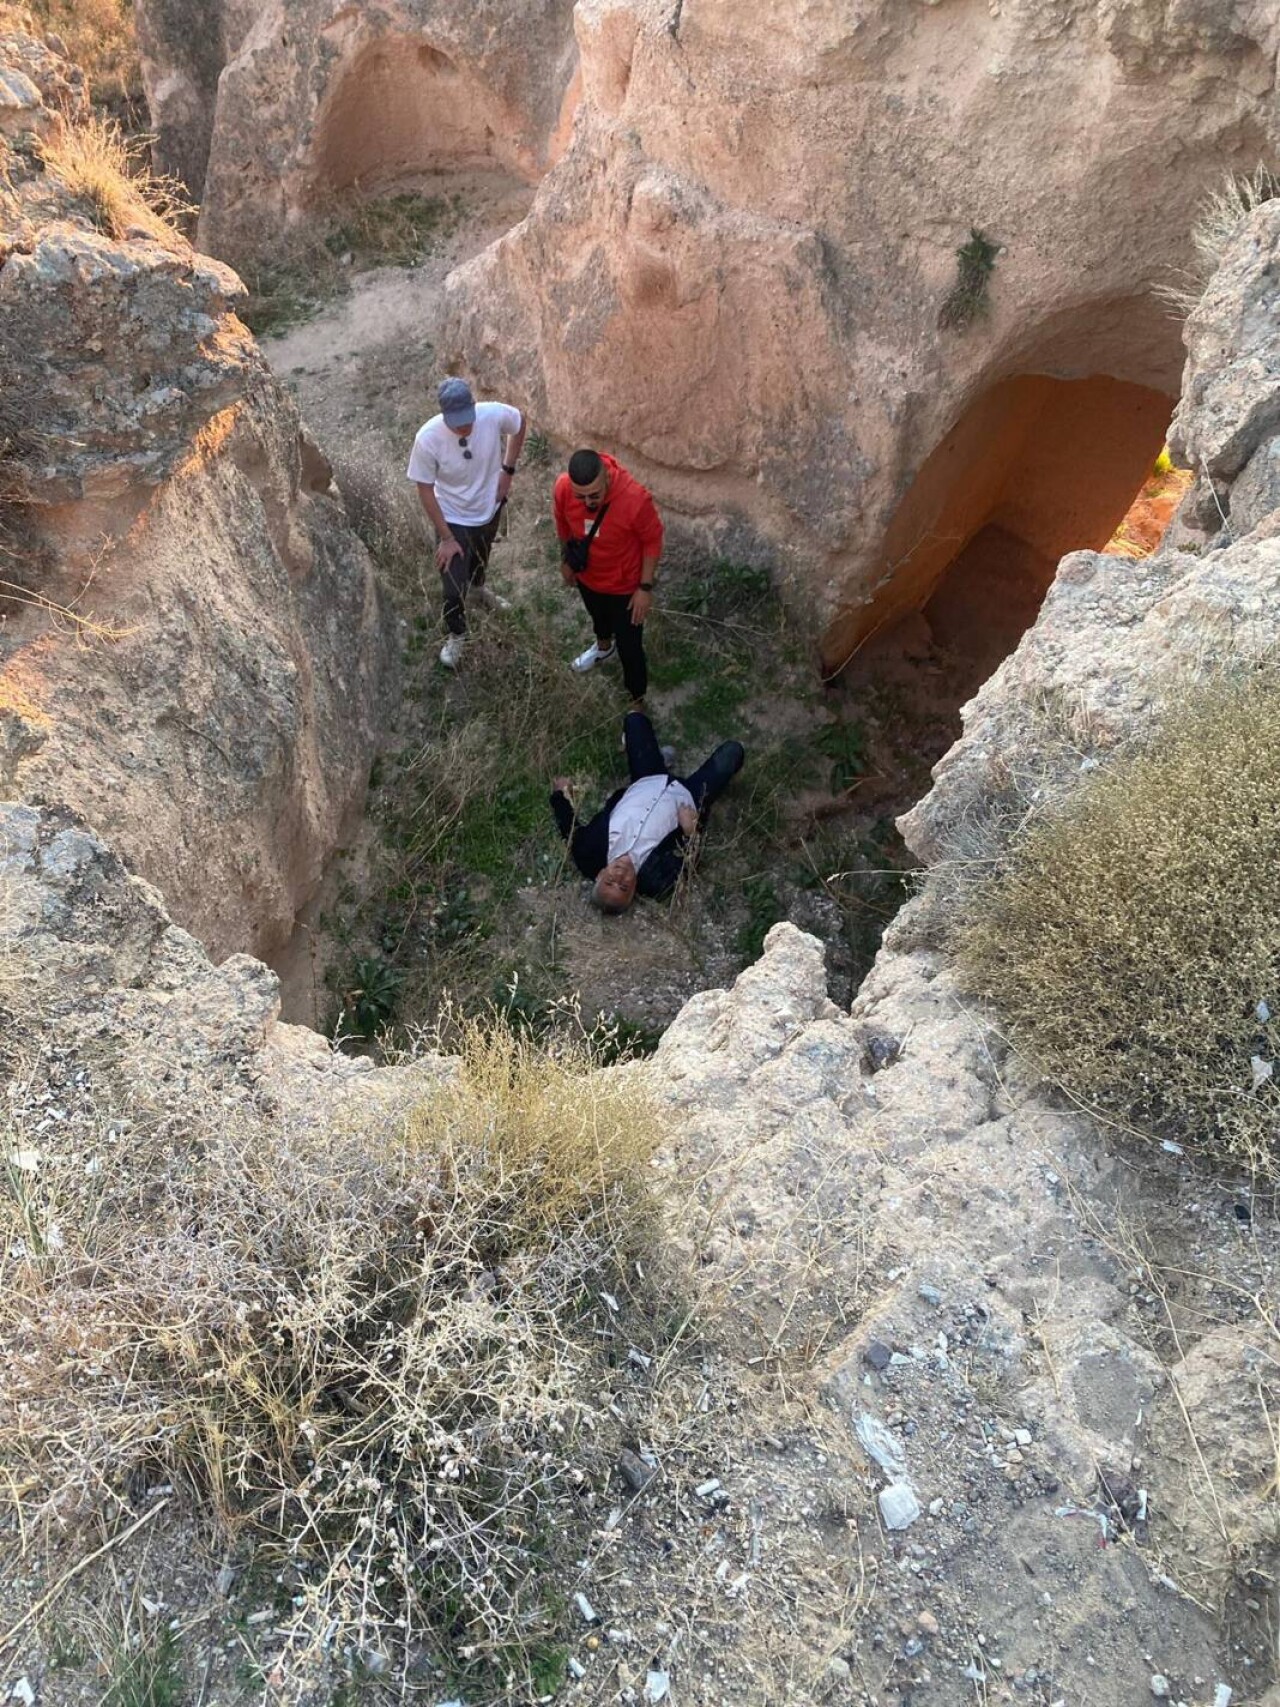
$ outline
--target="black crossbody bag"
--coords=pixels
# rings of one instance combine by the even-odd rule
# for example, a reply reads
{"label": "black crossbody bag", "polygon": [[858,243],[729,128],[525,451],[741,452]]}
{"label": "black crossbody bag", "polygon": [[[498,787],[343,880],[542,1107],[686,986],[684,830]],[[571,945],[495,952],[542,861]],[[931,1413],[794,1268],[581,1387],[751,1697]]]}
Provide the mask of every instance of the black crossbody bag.
{"label": "black crossbody bag", "polygon": [[563,559],[574,574],[579,576],[585,572],[588,566],[590,546],[605,518],[609,507],[606,502],[601,508],[588,534],[581,538],[571,538],[563,543]]}

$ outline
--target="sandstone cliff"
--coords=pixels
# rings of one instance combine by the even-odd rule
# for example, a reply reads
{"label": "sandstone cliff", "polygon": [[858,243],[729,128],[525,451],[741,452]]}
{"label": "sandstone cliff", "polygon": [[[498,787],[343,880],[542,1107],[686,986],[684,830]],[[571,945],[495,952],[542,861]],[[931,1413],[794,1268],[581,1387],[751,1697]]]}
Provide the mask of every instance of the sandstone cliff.
{"label": "sandstone cliff", "polygon": [[338,0],[274,0],[265,7],[234,0],[139,0],[137,12],[147,93],[163,166],[182,175],[202,204],[201,242],[214,253],[236,261],[277,241],[282,228],[343,190],[374,190],[398,178],[444,168],[498,164],[532,180],[562,146],[562,119],[574,69],[569,0],[543,0],[516,8],[496,0],[457,8],[436,0],[400,0],[392,6],[348,5]]}
{"label": "sandstone cliff", "polygon": [[3,465],[10,520],[3,570],[6,616],[0,642],[0,780],[7,795],[73,806],[164,892],[170,909],[219,956],[244,948],[270,956],[286,938],[349,814],[360,808],[376,731],[376,709],[388,664],[388,642],[367,557],[347,525],[324,463],[234,312],[243,288],[231,270],[194,252],[110,166],[88,170],[53,143],[64,124],[56,56],[21,35],[0,39],[0,69],[17,103],[0,143],[0,357],[5,365]]}
{"label": "sandstone cliff", "polygon": [[[1185,267],[1194,212],[1207,185],[1276,155],[1276,11],[1237,0],[1147,4],[1094,0],[820,2],[783,12],[704,0],[585,0],[575,10],[583,94],[571,145],[522,224],[454,278],[450,350],[566,439],[609,444],[675,506],[701,517],[726,551],[777,554],[823,634],[823,663],[836,668],[874,627],[923,603],[959,552],[977,538],[1043,588],[1064,550],[1104,544],[1157,453],[1178,384],[1178,325],[1152,291]],[[999,249],[957,300],[957,251],[974,227]]]}

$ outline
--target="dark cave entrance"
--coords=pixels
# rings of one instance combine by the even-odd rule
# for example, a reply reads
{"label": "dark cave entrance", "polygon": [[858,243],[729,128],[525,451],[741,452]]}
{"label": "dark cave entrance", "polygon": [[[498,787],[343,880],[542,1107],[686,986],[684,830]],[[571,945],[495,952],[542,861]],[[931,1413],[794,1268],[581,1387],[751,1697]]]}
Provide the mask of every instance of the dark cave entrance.
{"label": "dark cave entrance", "polygon": [[1074,550],[1105,550],[1154,471],[1176,399],[1166,391],[1105,375],[1071,379],[1027,372],[998,382],[974,402],[925,461],[884,537],[879,584],[866,603],[842,613],[823,638],[824,663],[851,716],[863,718],[884,795],[903,811],[929,786],[929,770],[960,732],[960,708],[1013,650],[1038,613],[1061,557]]}

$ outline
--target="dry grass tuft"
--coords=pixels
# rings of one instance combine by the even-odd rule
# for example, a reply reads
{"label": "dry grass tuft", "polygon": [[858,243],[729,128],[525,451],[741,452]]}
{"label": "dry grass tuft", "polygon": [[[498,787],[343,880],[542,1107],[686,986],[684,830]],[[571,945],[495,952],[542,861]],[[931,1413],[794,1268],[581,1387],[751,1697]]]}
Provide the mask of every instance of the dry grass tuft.
{"label": "dry grass tuft", "polygon": [[1138,1131],[1226,1156],[1272,1175],[1280,1169],[1280,1084],[1273,1072],[1280,1034],[1280,766],[1270,732],[1280,711],[1280,672],[1272,665],[1243,677],[1217,681],[1168,719],[1142,751],[1114,762],[1014,839],[1002,874],[974,892],[956,947],[971,987],[997,1004],[1017,1044],[1075,1098]]}
{"label": "dry grass tuft", "polygon": [[131,1515],[123,1500],[138,1478],[176,1481],[222,1529],[268,1545],[292,1595],[275,1681],[292,1691],[303,1677],[414,1652],[474,1694],[545,1671],[555,1614],[547,1599],[584,1548],[592,1482],[610,1463],[608,1394],[631,1345],[653,1343],[635,1260],[658,1230],[648,1167],[659,1138],[657,1120],[637,1093],[589,1072],[586,1057],[470,1024],[457,1065],[392,1133],[372,1126],[269,1128],[242,1112],[201,1131],[137,1133],[92,1159],[14,1135],[1,1173],[0,1327],[15,1373],[0,1411],[0,1450],[30,1533],[104,1510]]}
{"label": "dry grass tuft", "polygon": [[1190,235],[1194,263],[1169,283],[1158,287],[1157,294],[1183,317],[1197,305],[1226,248],[1243,223],[1257,207],[1280,196],[1280,175],[1260,164],[1249,174],[1227,174],[1219,187],[1208,194],[1201,205]]}
{"label": "dry grass tuft", "polygon": [[94,114],[84,122],[66,127],[60,139],[42,146],[44,166],[56,175],[72,196],[87,203],[96,227],[118,240],[137,234],[169,241],[177,231],[174,220],[191,211],[175,181],[155,175],[146,164],[144,144],[127,137],[114,120]]}

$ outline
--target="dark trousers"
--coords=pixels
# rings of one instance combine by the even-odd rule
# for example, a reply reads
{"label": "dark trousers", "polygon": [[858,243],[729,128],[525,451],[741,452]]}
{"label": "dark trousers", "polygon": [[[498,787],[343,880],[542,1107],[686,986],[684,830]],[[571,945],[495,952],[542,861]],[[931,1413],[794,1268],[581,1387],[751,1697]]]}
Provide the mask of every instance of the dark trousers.
{"label": "dark trousers", "polygon": [[465,598],[469,586],[483,586],[491,549],[501,517],[501,505],[491,520],[479,526],[450,523],[450,532],[462,549],[451,557],[447,567],[441,571],[444,599],[444,621],[446,632],[453,634],[466,633]]}
{"label": "dark trousers", "polygon": [[643,626],[633,623],[629,610],[630,594],[599,593],[578,582],[579,591],[592,620],[596,640],[602,648],[615,642],[621,664],[625,686],[632,699],[643,700],[647,687],[647,664],[643,643]]}
{"label": "dark trousers", "polygon": [[[696,771],[684,778],[677,778],[688,790],[703,821],[711,805],[741,768],[745,757],[744,748],[738,741],[723,742]],[[667,775],[668,771],[650,719],[644,713],[632,712],[624,720],[624,733],[629,771],[633,782],[650,775]]]}

